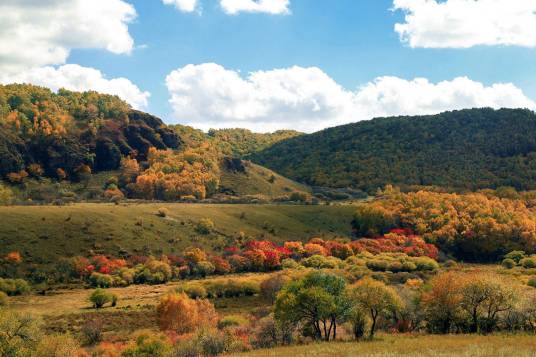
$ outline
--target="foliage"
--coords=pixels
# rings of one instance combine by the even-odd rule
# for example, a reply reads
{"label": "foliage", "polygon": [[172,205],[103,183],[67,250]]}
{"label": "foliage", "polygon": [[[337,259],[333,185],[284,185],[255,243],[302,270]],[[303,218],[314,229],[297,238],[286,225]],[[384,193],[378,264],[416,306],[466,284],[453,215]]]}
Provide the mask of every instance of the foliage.
{"label": "foliage", "polygon": [[42,339],[39,343],[36,348],[36,356],[43,357],[60,357],[75,356],[79,355],[79,345],[77,341],[72,337],[68,335],[50,335]]}
{"label": "foliage", "polygon": [[42,87],[14,84],[0,86],[0,106],[0,137],[5,138],[0,145],[0,176],[11,178],[12,182],[21,183],[29,172],[35,179],[44,176],[62,180],[67,178],[74,181],[84,180],[84,176],[94,171],[113,170],[119,168],[122,156],[133,155],[139,160],[145,160],[151,146],[163,150],[168,148],[177,149],[181,143],[178,136],[159,119],[153,116],[133,110],[126,103],[115,96],[100,94],[93,92],[76,93],[62,89],[56,93]]}
{"label": "foliage", "polygon": [[327,340],[336,339],[337,329],[337,324],[344,320],[349,308],[349,304],[345,295],[346,282],[343,278],[336,275],[320,272],[312,272],[302,278],[287,285],[277,296],[275,307],[275,319],[284,324],[292,324],[305,323],[313,332],[312,338]]}
{"label": "foliage", "polygon": [[142,333],[136,339],[135,343],[128,347],[120,354],[124,357],[168,357],[171,350],[171,346],[169,342],[165,336],[155,335],[154,334]]}
{"label": "foliage", "polygon": [[[462,259],[474,261],[495,261],[508,252],[515,250],[532,251],[536,250],[536,212],[522,200],[503,199],[481,193],[451,194],[422,191],[404,194],[388,186],[379,199],[365,205],[373,207],[374,217],[383,211],[388,217],[388,225],[384,226],[386,220],[367,220],[367,211],[361,209],[355,217],[354,226],[358,231],[383,231],[392,229],[393,225],[410,229],[423,238],[426,242],[435,244],[441,249]],[[427,249],[422,241],[417,244],[416,251]]]}
{"label": "foliage", "polygon": [[35,349],[41,338],[41,334],[38,321],[27,315],[23,315],[1,309],[0,310],[0,356],[12,357],[30,355],[31,351]]}
{"label": "foliage", "polygon": [[92,303],[94,308],[98,309],[102,308],[105,304],[109,303],[113,305],[114,305],[117,300],[117,298],[114,294],[110,293],[105,290],[99,288],[95,290],[94,290],[89,297],[89,301]]}
{"label": "foliage", "polygon": [[518,189],[536,189],[533,178],[536,142],[536,116],[532,111],[521,109],[506,109],[496,110],[485,108],[448,112],[440,114],[417,117],[402,117],[382,118],[326,129],[314,134],[295,137],[278,143],[252,156],[253,160],[288,177],[316,186],[346,187],[350,186],[371,192],[388,184],[411,186],[439,186],[475,190],[481,188],[496,188],[502,186],[512,186]]}
{"label": "foliage", "polygon": [[5,292],[1,291],[0,292],[0,307],[6,306],[8,303],[8,296]]}
{"label": "foliage", "polygon": [[12,203],[14,198],[14,196],[12,190],[1,183],[0,184],[0,205],[8,205]]}
{"label": "foliage", "polygon": [[0,278],[0,291],[5,293],[10,296],[21,295],[29,292],[30,288],[29,283],[22,279],[4,279]]}
{"label": "foliage", "polygon": [[[376,325],[379,317],[386,317],[394,315],[402,307],[402,303],[399,297],[395,291],[381,282],[368,278],[364,278],[350,288],[349,295],[351,300],[355,305],[354,310],[357,309],[368,313],[372,323],[371,324],[369,336],[372,340],[376,329]],[[359,320],[359,316],[354,314],[354,331],[356,328],[360,329],[362,324]]]}
{"label": "foliage", "polygon": [[166,331],[172,331],[181,334],[192,332],[201,327],[211,327],[216,325],[218,318],[213,305],[207,300],[197,299],[198,300],[190,299],[185,293],[172,293],[164,296],[157,307],[157,318],[160,329]]}

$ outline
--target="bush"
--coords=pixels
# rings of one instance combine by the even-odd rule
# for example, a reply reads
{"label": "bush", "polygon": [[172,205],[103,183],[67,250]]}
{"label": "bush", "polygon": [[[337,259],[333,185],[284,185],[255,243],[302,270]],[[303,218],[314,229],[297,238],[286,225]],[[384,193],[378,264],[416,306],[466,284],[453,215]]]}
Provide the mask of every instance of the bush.
{"label": "bush", "polygon": [[285,285],[291,281],[291,277],[287,275],[283,274],[276,274],[263,281],[260,286],[261,295],[268,300],[273,304],[278,293]]}
{"label": "bush", "polygon": [[532,268],[536,268],[536,257],[532,257],[528,258],[524,258],[520,260],[520,265],[527,269]]}
{"label": "bush", "polygon": [[103,324],[100,319],[95,319],[85,323],[82,327],[81,331],[86,340],[85,342],[90,345],[94,345],[102,341]]}
{"label": "bush", "polygon": [[203,218],[198,222],[196,226],[196,230],[198,233],[206,235],[206,234],[210,234],[211,232],[215,227],[215,226],[212,220],[208,218]]}
{"label": "bush", "polygon": [[247,325],[248,321],[244,318],[241,316],[234,315],[230,315],[223,318],[219,321],[217,325],[219,329],[224,329],[230,327],[237,327]]}
{"label": "bush", "polygon": [[4,292],[6,294],[10,296],[26,294],[30,291],[30,286],[25,280],[21,279],[4,279],[0,278],[0,292]]}
{"label": "bush", "polygon": [[534,288],[536,288],[536,278],[532,278],[528,281],[528,285]]}
{"label": "bush", "polygon": [[107,274],[97,273],[98,272],[93,272],[90,276],[89,280],[92,287],[103,288],[108,288],[113,286],[114,285],[114,281],[113,277]]}
{"label": "bush", "polygon": [[524,251],[512,251],[504,256],[504,259],[509,259],[513,260],[516,264],[519,264],[522,259],[526,257],[526,255]]}
{"label": "bush", "polygon": [[8,297],[6,293],[0,291],[0,307],[5,306],[8,304]]}
{"label": "bush", "polygon": [[333,257],[327,257],[320,255],[314,255],[310,257],[302,260],[301,264],[306,267],[314,268],[319,269],[334,269],[340,267],[342,262],[340,259]]}
{"label": "bush", "polygon": [[168,216],[169,214],[169,210],[167,208],[163,208],[163,207],[158,209],[157,216],[164,218]]}
{"label": "bush", "polygon": [[36,356],[48,357],[65,356],[77,356],[79,351],[79,345],[76,340],[69,335],[48,335],[40,341],[36,348]]}
{"label": "bush", "polygon": [[121,355],[124,357],[169,357],[171,350],[171,345],[168,340],[165,336],[156,335],[152,334],[142,334],[136,338],[136,343],[123,351]]}
{"label": "bush", "polygon": [[290,258],[287,258],[282,261],[281,265],[283,269],[298,269],[302,268],[302,266],[294,260]]}
{"label": "bush", "polygon": [[513,259],[507,258],[502,261],[502,266],[508,269],[511,269],[515,267],[516,266],[516,262]]}
{"label": "bush", "polygon": [[102,308],[105,304],[110,303],[116,302],[117,301],[117,297],[113,294],[106,291],[102,289],[98,288],[90,295],[89,300],[93,305],[93,307],[97,309]]}
{"label": "bush", "polygon": [[203,286],[196,284],[194,285],[190,285],[185,288],[184,291],[189,297],[193,299],[206,298],[207,296],[207,291]]}

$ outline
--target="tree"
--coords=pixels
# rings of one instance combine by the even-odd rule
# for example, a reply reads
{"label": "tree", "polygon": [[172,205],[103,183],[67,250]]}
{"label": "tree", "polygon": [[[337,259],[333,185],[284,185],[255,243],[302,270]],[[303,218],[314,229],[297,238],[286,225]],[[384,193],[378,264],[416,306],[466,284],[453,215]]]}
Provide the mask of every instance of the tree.
{"label": "tree", "polygon": [[307,328],[311,328],[314,339],[324,339],[326,342],[337,337],[337,324],[344,320],[349,310],[349,304],[345,294],[346,282],[342,277],[327,273],[321,272],[312,272],[302,278],[287,285],[277,296],[275,307],[275,318],[283,324],[292,324],[305,323]]}
{"label": "tree", "polygon": [[429,328],[433,332],[448,333],[452,331],[453,326],[460,321],[462,313],[461,302],[463,298],[462,291],[462,283],[456,273],[448,272],[439,275],[432,279],[429,290],[422,295],[422,302]]}
{"label": "tree", "polygon": [[402,305],[400,298],[394,290],[383,283],[369,278],[364,278],[349,289],[349,296],[355,307],[368,312],[371,320],[371,324],[369,336],[371,340],[374,336],[378,317],[387,317],[400,309]]}
{"label": "tree", "polygon": [[207,300],[200,299],[196,300],[190,299],[185,293],[173,293],[167,295],[162,298],[156,310],[158,324],[161,330],[166,331],[173,331],[179,334],[190,333],[203,326],[212,327],[216,325],[218,317],[213,305]]}

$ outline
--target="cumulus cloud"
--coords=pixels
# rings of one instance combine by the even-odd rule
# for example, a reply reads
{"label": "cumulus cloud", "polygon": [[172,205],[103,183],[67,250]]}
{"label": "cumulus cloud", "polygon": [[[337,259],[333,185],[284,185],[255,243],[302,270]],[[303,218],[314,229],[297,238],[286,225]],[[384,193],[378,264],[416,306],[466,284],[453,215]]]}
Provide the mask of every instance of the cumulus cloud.
{"label": "cumulus cloud", "polygon": [[312,132],[323,128],[380,116],[432,114],[448,110],[478,107],[511,107],[536,108],[536,103],[525,96],[521,90],[512,84],[494,84],[490,86],[462,77],[434,84],[423,78],[408,80],[395,77],[380,77],[354,91],[346,90],[321,70],[315,67],[305,68],[296,66],[291,68],[252,72],[246,76],[213,63],[189,65],[171,72],[165,80],[170,96],[170,103],[177,121],[204,129],[215,128],[243,127],[262,132],[284,129],[294,129],[307,132]]}
{"label": "cumulus cloud", "polygon": [[428,0],[393,0],[393,10],[401,10],[405,12],[405,23],[395,24],[395,31],[399,34],[402,41],[413,47],[436,48],[467,48],[479,45],[498,45],[532,47],[536,47],[536,1],[532,0],[448,0],[444,1]]}
{"label": "cumulus cloud", "polygon": [[290,0],[220,0],[220,5],[225,12],[232,15],[237,14],[241,12],[258,13],[279,14],[289,14],[290,12],[289,8],[290,4]]}
{"label": "cumulus cloud", "polygon": [[117,95],[137,109],[146,109],[148,104],[148,99],[151,93],[141,90],[129,80],[125,78],[116,78],[108,79],[98,70],[73,64],[69,64],[55,68],[50,66],[37,68],[21,72],[15,75],[0,75],[0,82],[5,84],[10,83],[30,83],[36,85],[44,86],[56,91],[61,88],[77,91],[82,91],[93,90],[101,93]]}
{"label": "cumulus cloud", "polygon": [[103,49],[118,54],[128,54],[133,50],[134,42],[128,31],[128,25],[137,15],[133,6],[122,0],[1,0],[0,5],[0,70],[4,72],[16,72],[24,69],[49,65],[63,64],[67,59],[72,48],[92,48]]}
{"label": "cumulus cloud", "polygon": [[183,12],[194,12],[196,9],[198,5],[198,0],[163,0],[163,3],[167,5],[173,5],[179,10]]}

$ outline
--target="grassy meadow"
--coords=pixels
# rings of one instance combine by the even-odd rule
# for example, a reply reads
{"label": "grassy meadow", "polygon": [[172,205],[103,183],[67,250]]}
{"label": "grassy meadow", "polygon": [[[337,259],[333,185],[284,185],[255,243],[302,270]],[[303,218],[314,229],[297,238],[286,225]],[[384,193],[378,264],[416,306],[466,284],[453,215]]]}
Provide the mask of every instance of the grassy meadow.
{"label": "grassy meadow", "polygon": [[[351,221],[355,206],[247,205],[160,203],[126,203],[118,205],[110,204],[82,203],[65,206],[22,206],[0,207],[0,235],[2,242],[0,254],[6,254],[11,251],[19,251],[27,257],[27,261],[39,264],[49,264],[59,257],[78,255],[86,256],[92,253],[119,254],[123,249],[132,254],[145,254],[178,253],[192,245],[218,250],[224,247],[243,232],[246,237],[282,242],[292,240],[307,240],[315,236],[327,238],[350,235]],[[196,231],[197,221],[208,217],[215,225],[215,230],[206,236]],[[158,216],[158,210],[165,207],[167,213],[166,217]]]}
{"label": "grassy meadow", "polygon": [[313,357],[333,356],[348,357],[352,356],[385,357],[405,356],[418,357],[485,357],[490,356],[513,357],[528,357],[536,355],[536,337],[529,335],[491,335],[487,336],[461,335],[380,335],[375,341],[356,342],[322,343],[300,346],[284,347],[255,351],[230,355],[230,356],[275,357]]}

